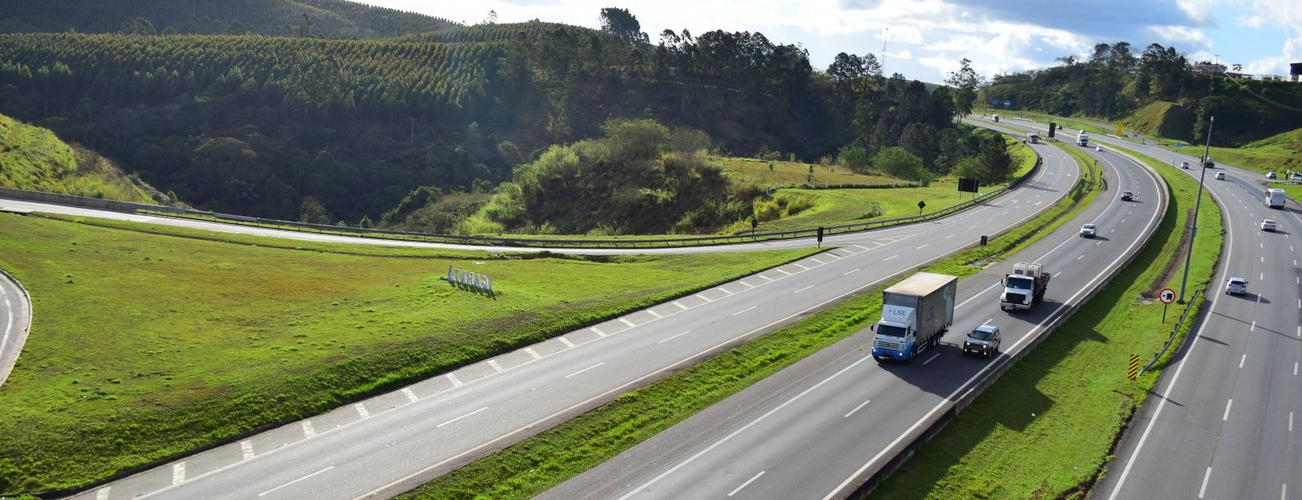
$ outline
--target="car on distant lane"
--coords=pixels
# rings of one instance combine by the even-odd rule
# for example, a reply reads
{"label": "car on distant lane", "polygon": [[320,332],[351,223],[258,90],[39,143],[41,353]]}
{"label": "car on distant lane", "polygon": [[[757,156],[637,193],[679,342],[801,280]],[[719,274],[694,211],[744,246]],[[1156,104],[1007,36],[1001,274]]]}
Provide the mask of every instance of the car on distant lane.
{"label": "car on distant lane", "polygon": [[1275,232],[1277,228],[1277,224],[1275,220],[1271,219],[1265,219],[1260,223],[1260,227],[1262,231]]}
{"label": "car on distant lane", "polygon": [[1238,277],[1232,277],[1227,280],[1225,288],[1225,293],[1229,295],[1245,295],[1247,282],[1245,279]]}

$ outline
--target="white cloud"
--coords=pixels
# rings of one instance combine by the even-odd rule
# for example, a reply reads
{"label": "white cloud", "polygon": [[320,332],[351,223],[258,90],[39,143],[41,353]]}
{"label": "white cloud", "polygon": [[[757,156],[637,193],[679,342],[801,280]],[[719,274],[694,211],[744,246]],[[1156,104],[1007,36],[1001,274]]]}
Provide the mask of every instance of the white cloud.
{"label": "white cloud", "polygon": [[1205,24],[1210,23],[1214,24],[1214,19],[1211,10],[1212,5],[1216,0],[1177,0],[1176,4],[1182,12],[1183,12],[1193,20]]}
{"label": "white cloud", "polygon": [[1289,75],[1289,63],[1302,61],[1302,37],[1286,39],[1279,55],[1260,58],[1252,61],[1243,67],[1247,72],[1252,74]]}
{"label": "white cloud", "polygon": [[1148,28],[1149,33],[1157,37],[1168,44],[1177,43],[1184,45],[1208,48],[1212,48],[1212,42],[1201,29],[1182,26],[1152,26]]}
{"label": "white cloud", "polygon": [[1249,11],[1273,25],[1290,29],[1296,34],[1302,34],[1302,3],[1295,0],[1252,0]]}

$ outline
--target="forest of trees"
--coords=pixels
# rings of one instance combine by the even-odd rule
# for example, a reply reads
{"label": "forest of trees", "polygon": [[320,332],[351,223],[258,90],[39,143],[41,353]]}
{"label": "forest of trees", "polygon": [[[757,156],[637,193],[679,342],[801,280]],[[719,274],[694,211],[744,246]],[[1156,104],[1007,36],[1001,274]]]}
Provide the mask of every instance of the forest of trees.
{"label": "forest of trees", "polygon": [[[917,179],[946,173],[979,148],[954,123],[962,101],[947,89],[882,75],[874,56],[840,55],[827,71],[814,71],[804,48],[772,43],[759,33],[663,31],[653,43],[628,10],[602,9],[603,31],[543,22],[465,26],[430,20],[440,28],[414,35],[397,28],[382,32],[400,37],[370,40],[315,37],[310,30],[289,36],[157,34],[161,21],[127,16],[113,34],[27,33],[0,35],[0,111],[45,127],[115,159],[156,186],[196,206],[219,211],[280,218],[357,222],[376,220],[424,187],[416,199],[443,200],[453,192],[484,194],[511,177],[515,167],[538,160],[550,148],[604,135],[601,125],[612,119],[652,119],[671,129],[687,127],[708,135],[710,151],[747,156],[764,151],[815,161],[826,157],[864,168],[883,148],[899,146],[921,160],[920,167],[900,174]],[[224,23],[267,24],[285,15],[246,11],[252,3],[234,2]],[[374,10],[335,0],[265,1],[277,11],[294,6],[343,4],[354,10],[356,23]],[[172,2],[159,10],[187,13],[228,11],[192,0]],[[29,6],[19,12],[31,20],[41,8]],[[405,218],[390,214],[388,224],[404,223]],[[409,198],[404,214],[415,213]]]}
{"label": "forest of trees", "polygon": [[1148,104],[1159,101],[1174,103],[1181,116],[1170,133],[1179,139],[1196,140],[1204,136],[1208,116],[1216,116],[1218,133],[1212,138],[1216,144],[1231,146],[1302,127],[1296,110],[1302,107],[1302,88],[1293,83],[1235,79],[1198,73],[1192,70],[1191,62],[1174,48],[1152,43],[1138,53],[1128,42],[1098,43],[1087,60],[1079,60],[1073,56],[1059,58],[1060,65],[1040,70],[996,76],[982,92],[982,99],[1011,100],[1015,108],[1037,110],[1061,116],[1080,115],[1119,120]]}

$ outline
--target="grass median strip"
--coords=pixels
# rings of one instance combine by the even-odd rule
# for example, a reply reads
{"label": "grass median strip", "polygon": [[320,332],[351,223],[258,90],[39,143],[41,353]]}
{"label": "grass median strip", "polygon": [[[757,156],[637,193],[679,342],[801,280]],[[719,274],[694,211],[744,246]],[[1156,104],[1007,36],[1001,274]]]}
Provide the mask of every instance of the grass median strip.
{"label": "grass median strip", "polygon": [[[1140,297],[1156,285],[1179,286],[1180,273],[1170,274],[1168,264],[1183,264],[1181,241],[1193,207],[1197,182],[1173,168],[1144,157],[1167,181],[1172,200],[1153,239],[1132,263],[1031,353],[1015,365],[879,487],[873,496],[888,498],[1052,498],[1084,497],[1102,474],[1120,433],[1156,382],[1161,370],[1148,371],[1135,383],[1126,378],[1127,360],[1134,353],[1147,363],[1162,346],[1179,312],[1175,310],[1163,324],[1161,303]],[[1210,195],[1205,193],[1190,274],[1190,290],[1208,287],[1221,248],[1221,218]],[[1165,353],[1157,368],[1163,367],[1172,352]],[[1201,308],[1201,299],[1189,307]]]}
{"label": "grass median strip", "polygon": [[[77,487],[269,426],[312,415],[473,362],[813,254],[813,249],[724,254],[585,258],[534,254],[516,255],[310,243],[87,219],[82,222],[0,213],[0,266],[18,277],[33,297],[34,323],[16,367],[0,391],[0,494],[37,492]],[[441,280],[451,266],[494,277],[495,297],[456,288]],[[299,249],[269,247],[283,244],[304,245]]]}
{"label": "grass median strip", "polygon": [[[404,498],[530,498],[612,457],[770,375],[869,326],[880,314],[880,287],[852,297],[800,321],[778,329],[661,380],[621,396],[604,405],[439,478],[404,496]],[[1086,206],[1098,192],[1079,189],[1034,220],[1007,233],[990,239],[986,247],[971,248],[926,268],[930,271],[969,276],[981,270],[970,263],[985,261],[1048,233],[1042,229],[1059,223]]]}

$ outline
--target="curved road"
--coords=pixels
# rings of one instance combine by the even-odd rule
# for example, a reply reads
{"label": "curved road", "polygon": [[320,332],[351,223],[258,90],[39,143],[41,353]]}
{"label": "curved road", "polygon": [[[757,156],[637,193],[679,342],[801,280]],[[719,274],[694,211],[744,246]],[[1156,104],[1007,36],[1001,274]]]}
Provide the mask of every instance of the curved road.
{"label": "curved road", "polygon": [[522,349],[383,395],[149,470],[79,495],[84,498],[111,499],[148,495],[166,498],[244,497],[249,498],[349,498],[397,493],[596,406],[632,388],[711,355],[883,281],[905,269],[970,246],[984,234],[994,234],[1019,225],[1064,195],[1077,180],[1076,168],[1066,155],[1046,145],[1037,147],[1046,158],[1045,167],[1019,189],[968,211],[928,223],[826,238],[825,243],[837,249]]}
{"label": "curved road", "polygon": [[27,294],[20,284],[7,273],[0,269],[0,307],[0,333],[0,385],[3,384],[17,359],[25,340],[31,324],[31,305]]}
{"label": "curved road", "polygon": [[[924,353],[911,365],[878,364],[867,354],[872,332],[864,331],[757,384],[542,495],[546,498],[827,498],[847,496],[956,405],[964,405],[974,387],[984,387],[997,369],[1003,367],[1078,305],[1133,256],[1156,227],[1165,209],[1165,189],[1151,172],[1114,155],[1101,154],[1098,161],[1109,170],[1106,175],[1110,188],[1095,204],[1062,229],[1012,257],[960,283],[954,326],[937,351]],[[1054,275],[1044,302],[1028,313],[1010,314],[998,309],[999,279],[1018,260],[1042,262]],[[962,357],[960,345],[966,332],[983,323],[998,325],[1004,335],[1004,354],[989,362]],[[1100,236],[1092,240],[1079,237],[1077,231],[1083,222],[1097,222]],[[1123,188],[1140,194],[1137,202],[1121,202],[1118,195]]]}

